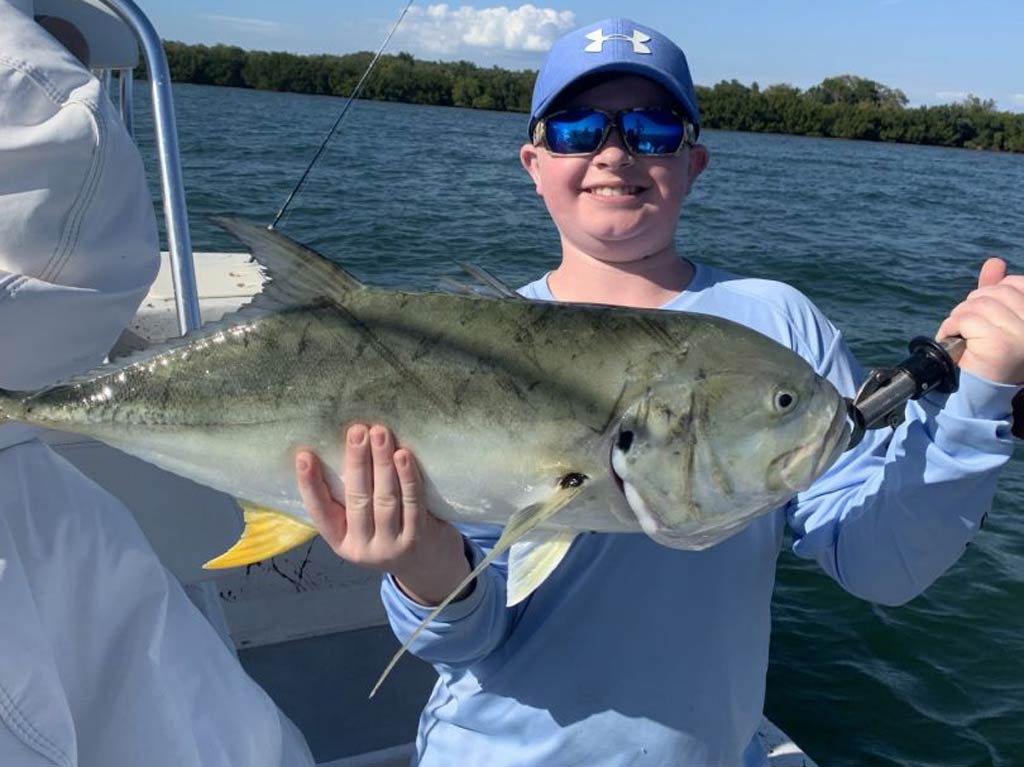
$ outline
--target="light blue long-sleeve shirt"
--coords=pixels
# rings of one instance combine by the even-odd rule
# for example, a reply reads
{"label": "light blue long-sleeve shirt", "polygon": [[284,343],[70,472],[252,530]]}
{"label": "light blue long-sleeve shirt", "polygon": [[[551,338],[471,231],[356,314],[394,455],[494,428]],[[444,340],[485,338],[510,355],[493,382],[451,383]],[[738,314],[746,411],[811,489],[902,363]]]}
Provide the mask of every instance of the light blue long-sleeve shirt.
{"label": "light blue long-sleeve shirt", "polygon": [[[787,523],[793,533],[795,554],[814,560],[850,593],[882,604],[900,604],[916,596],[957,560],[991,506],[998,472],[1011,453],[1010,402],[1018,387],[995,384],[963,372],[957,394],[928,396],[908,406],[907,420],[899,429],[870,432],[856,450],[848,452],[806,492],[717,546],[697,553],[664,548],[642,535],[586,534],[579,536],[561,565],[529,599],[514,608],[505,608],[506,556],[487,569],[468,598],[448,606],[412,645],[412,652],[435,665],[440,677],[421,718],[417,739],[418,767],[484,766],[491,767],[758,767],[767,761],[756,737],[764,700],[775,567]],[[852,396],[862,375],[837,330],[801,293],[781,283],[743,278],[699,265],[690,286],[663,309],[711,314],[738,321],[771,337],[802,355],[843,393]],[[395,634],[404,642],[429,611],[406,598],[389,578],[383,579],[382,596]],[[501,532],[487,526],[461,526],[477,563]],[[554,300],[544,277],[519,291],[532,300]]]}

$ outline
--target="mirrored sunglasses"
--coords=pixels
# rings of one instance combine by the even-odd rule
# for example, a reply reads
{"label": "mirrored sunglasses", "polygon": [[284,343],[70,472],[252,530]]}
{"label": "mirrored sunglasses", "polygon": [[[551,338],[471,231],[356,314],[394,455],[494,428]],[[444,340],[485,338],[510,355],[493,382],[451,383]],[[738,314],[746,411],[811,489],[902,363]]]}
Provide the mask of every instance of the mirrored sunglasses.
{"label": "mirrored sunglasses", "polygon": [[672,156],[680,153],[685,146],[692,146],[696,141],[696,130],[692,123],[674,110],[655,108],[638,108],[612,112],[591,108],[578,108],[553,113],[539,120],[534,131],[534,145],[543,146],[553,154],[561,156],[585,156],[595,154],[604,146],[613,126],[617,128],[625,145],[631,154],[638,156]]}

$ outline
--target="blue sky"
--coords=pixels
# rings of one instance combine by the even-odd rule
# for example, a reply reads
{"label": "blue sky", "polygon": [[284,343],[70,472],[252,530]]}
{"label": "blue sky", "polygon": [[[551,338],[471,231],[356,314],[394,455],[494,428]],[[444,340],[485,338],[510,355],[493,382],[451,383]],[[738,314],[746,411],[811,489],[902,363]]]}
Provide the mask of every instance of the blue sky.
{"label": "blue sky", "polygon": [[[857,74],[903,90],[914,105],[952,102],[969,93],[996,100],[1000,108],[1024,113],[1024,0],[979,0],[973,3],[933,0],[725,0],[614,3],[603,0],[539,0],[533,5],[501,5],[485,0],[466,5],[417,2],[389,47],[389,52],[408,51],[419,57],[437,60],[466,59],[484,65],[537,69],[546,46],[563,31],[613,15],[624,15],[664,31],[686,50],[696,83],[709,85],[726,78],[764,85],[785,82],[804,88],[836,74]],[[376,49],[404,5],[403,0],[288,0],[137,0],[163,37],[193,43],[229,43],[251,49],[284,50],[299,53],[339,53]]]}

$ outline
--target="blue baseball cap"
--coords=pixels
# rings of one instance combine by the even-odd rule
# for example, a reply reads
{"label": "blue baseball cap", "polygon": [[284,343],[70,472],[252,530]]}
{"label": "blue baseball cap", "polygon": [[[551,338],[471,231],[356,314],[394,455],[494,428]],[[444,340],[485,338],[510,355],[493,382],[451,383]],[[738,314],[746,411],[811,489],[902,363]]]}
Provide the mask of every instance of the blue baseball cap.
{"label": "blue baseball cap", "polygon": [[624,18],[610,18],[572,31],[555,42],[544,61],[535,83],[528,131],[532,141],[534,126],[559,95],[582,77],[605,72],[637,75],[650,79],[663,87],[677,100],[699,134],[700,116],[696,95],[685,55],[677,45],[658,31]]}

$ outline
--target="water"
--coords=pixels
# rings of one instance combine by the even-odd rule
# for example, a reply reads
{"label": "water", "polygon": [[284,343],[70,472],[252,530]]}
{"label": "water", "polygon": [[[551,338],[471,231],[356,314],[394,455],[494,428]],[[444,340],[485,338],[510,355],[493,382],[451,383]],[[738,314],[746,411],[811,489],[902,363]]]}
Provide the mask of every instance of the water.
{"label": "water", "polygon": [[[998,253],[1019,270],[1024,267],[1024,215],[1018,199],[1024,184],[1024,157],[932,148],[707,131],[712,163],[688,200],[678,235],[680,251],[697,260],[741,273],[783,280],[803,290],[835,321],[865,365],[894,364],[914,334],[933,334],[945,313],[972,288],[983,258]],[[766,713],[825,767],[1024,765],[1024,467],[1019,450],[1002,477],[990,521],[957,565],[922,596],[902,608],[879,608],[845,594],[816,568],[785,551],[780,559]],[[363,101],[353,109],[280,229],[341,261],[358,276],[377,285],[433,285],[440,273],[457,274],[457,260],[479,262],[512,284],[520,284],[557,265],[557,235],[516,156],[525,134],[525,116]],[[178,85],[177,114],[195,249],[235,250],[239,247],[205,218],[230,213],[269,223],[343,105],[339,99]],[[148,120],[141,107],[137,114],[144,152],[152,153]]]}

